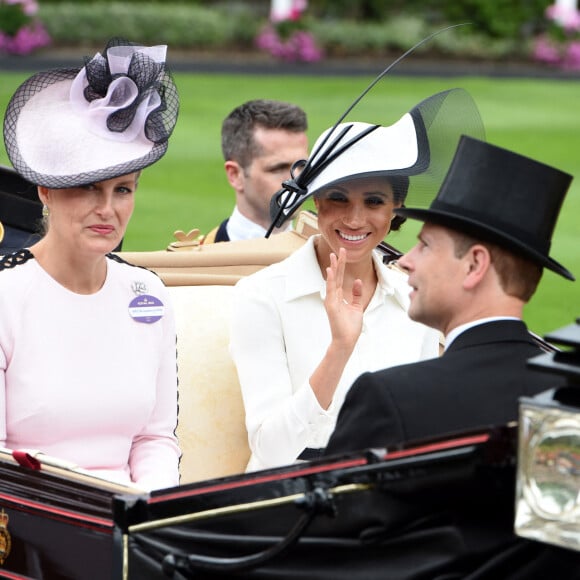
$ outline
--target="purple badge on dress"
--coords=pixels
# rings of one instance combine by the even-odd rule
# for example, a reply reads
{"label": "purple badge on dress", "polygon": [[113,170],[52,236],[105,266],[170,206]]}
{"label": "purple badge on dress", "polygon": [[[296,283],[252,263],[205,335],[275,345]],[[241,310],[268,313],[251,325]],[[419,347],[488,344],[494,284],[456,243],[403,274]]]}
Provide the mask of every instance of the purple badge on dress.
{"label": "purple badge on dress", "polygon": [[154,296],[145,294],[136,297],[129,303],[129,312],[131,316],[135,321],[145,323],[154,323],[161,319],[164,314],[164,305],[159,299]]}

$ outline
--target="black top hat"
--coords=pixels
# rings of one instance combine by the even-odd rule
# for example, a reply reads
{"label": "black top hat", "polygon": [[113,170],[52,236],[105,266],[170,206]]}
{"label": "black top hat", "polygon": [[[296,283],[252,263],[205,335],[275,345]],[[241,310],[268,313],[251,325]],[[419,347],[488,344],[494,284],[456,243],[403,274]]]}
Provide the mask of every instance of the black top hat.
{"label": "black top hat", "polygon": [[436,197],[428,209],[412,208],[401,208],[395,210],[398,215],[435,223],[490,241],[521,255],[542,266],[548,268],[570,280],[576,279],[566,268],[548,256],[552,235],[562,203],[572,180],[571,176],[557,169],[510,151],[464,135],[461,139],[451,165]]}

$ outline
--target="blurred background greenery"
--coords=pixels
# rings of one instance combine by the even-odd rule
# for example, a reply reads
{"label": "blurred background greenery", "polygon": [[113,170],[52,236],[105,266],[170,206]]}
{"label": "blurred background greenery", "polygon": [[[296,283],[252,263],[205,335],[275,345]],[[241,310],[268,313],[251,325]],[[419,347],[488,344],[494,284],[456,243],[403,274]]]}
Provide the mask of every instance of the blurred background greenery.
{"label": "blurred background greenery", "polygon": [[[431,32],[450,24],[469,22],[470,26],[440,36],[421,50],[429,55],[450,58],[494,59],[510,58],[528,59],[533,38],[546,27],[544,14],[550,0],[374,0],[309,0],[303,23],[312,33],[328,57],[379,56],[407,49]],[[255,36],[269,18],[270,0],[184,0],[180,1],[150,0],[126,0],[122,2],[41,0],[39,15],[57,46],[101,45],[104,39],[118,35],[128,38],[138,37],[142,43],[166,43],[175,48],[248,51],[253,50]]]}
{"label": "blurred background greenery", "polygon": [[[323,130],[332,125],[372,78],[361,77],[322,77],[287,75],[239,75],[179,73],[174,76],[181,95],[180,116],[167,154],[160,162],[143,172],[135,211],[123,245],[126,250],[163,250],[173,239],[173,231],[197,228],[205,234],[231,212],[234,197],[224,175],[220,144],[220,128],[223,117],[240,102],[257,97],[281,99],[299,103],[309,116],[309,136],[312,143]],[[580,117],[577,113],[580,85],[579,81],[464,77],[418,78],[393,75],[375,87],[352,112],[349,118],[390,125],[422,99],[436,92],[453,87],[463,87],[471,93],[480,109],[489,141],[557,167],[576,176],[580,175]],[[540,334],[567,324],[580,314],[579,290],[577,286],[546,270],[540,289],[526,310],[526,319],[534,330]],[[580,277],[579,219],[580,211],[580,180],[576,180],[566,198],[553,240],[552,256]],[[27,75],[20,73],[0,73],[0,106],[3,110],[10,95]],[[404,251],[414,243],[418,224],[409,220],[401,231],[388,237],[389,242]],[[2,148],[0,163],[10,164]]]}

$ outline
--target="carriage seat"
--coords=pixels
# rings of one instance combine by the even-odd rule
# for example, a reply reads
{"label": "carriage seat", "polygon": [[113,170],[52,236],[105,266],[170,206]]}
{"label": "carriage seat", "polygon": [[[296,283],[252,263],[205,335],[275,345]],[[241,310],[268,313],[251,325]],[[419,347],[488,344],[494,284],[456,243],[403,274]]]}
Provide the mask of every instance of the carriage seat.
{"label": "carriage seat", "polygon": [[[179,408],[177,434],[182,452],[180,467],[181,483],[187,483],[243,473],[250,457],[242,396],[235,367],[229,353],[229,325],[233,287],[240,278],[283,259],[303,245],[310,236],[318,232],[316,216],[309,211],[301,211],[292,231],[264,238],[232,242],[203,244],[203,239],[185,235],[180,237],[181,242],[169,244],[167,250],[147,252],[118,252],[119,256],[131,263],[149,268],[162,278],[169,290],[176,315],[179,394]],[[395,248],[384,243],[379,246],[385,262],[391,263],[401,254]]]}
{"label": "carriage seat", "polygon": [[119,256],[131,263],[144,266],[156,272],[168,286],[176,316],[179,393],[179,406],[177,434],[182,452],[180,471],[182,484],[236,474],[244,472],[250,456],[242,397],[235,367],[229,355],[229,323],[233,285],[242,277],[283,259],[303,245],[307,238],[317,231],[315,217],[303,211],[299,216],[294,230],[267,238],[203,245],[192,245],[189,250],[141,252],[118,252]]}

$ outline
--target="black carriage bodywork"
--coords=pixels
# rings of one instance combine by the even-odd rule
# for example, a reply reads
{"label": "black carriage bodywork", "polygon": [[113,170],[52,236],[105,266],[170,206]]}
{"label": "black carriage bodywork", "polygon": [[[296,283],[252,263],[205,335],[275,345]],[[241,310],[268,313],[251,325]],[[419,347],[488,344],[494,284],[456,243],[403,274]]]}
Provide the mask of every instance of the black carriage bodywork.
{"label": "black carriage bodywork", "polygon": [[385,456],[384,449],[348,455],[191,485],[155,494],[146,500],[127,503],[125,498],[115,498],[116,520],[124,537],[129,578],[312,578],[328,579],[355,578],[365,579],[384,578],[388,561],[388,577],[393,579],[409,577],[407,566],[418,539],[446,559],[452,548],[454,534],[427,526],[407,527],[400,506],[402,498],[415,503],[418,512],[426,501],[468,503],[471,486],[481,487],[492,476],[497,485],[511,488],[513,472],[504,460],[513,443],[507,429],[468,434],[449,440],[428,442],[411,448],[392,450]]}
{"label": "black carriage bodywork", "polygon": [[0,456],[0,577],[45,579],[75,578],[111,578],[113,569],[115,527],[111,508],[112,496],[122,491],[122,487],[74,473],[66,469],[43,465],[28,457],[28,465],[22,465],[5,449]]}
{"label": "black carriage bodywork", "polygon": [[[573,543],[578,536],[578,503],[563,503],[562,515],[569,519],[561,528],[562,534],[536,535],[556,523],[557,517],[526,519],[517,538],[512,526],[518,509],[536,510],[533,502],[546,499],[540,486],[545,480],[544,447],[558,438],[553,430],[537,444],[522,431],[519,425],[499,426],[394,448],[369,450],[279,468],[209,480],[149,493],[89,476],[86,472],[23,452],[0,451],[0,577],[45,580],[104,578],[142,580],[161,578],[235,578],[365,580],[381,579],[404,580],[442,577],[481,579],[580,578],[580,548]],[[573,422],[579,419],[580,322],[548,338],[566,344],[570,350],[543,355],[530,363],[570,377],[570,384],[557,392],[540,394],[534,401],[524,400],[523,408],[535,407],[535,416],[570,413]],[[563,467],[568,490],[580,497],[580,476],[570,462],[554,464],[556,484],[563,482]],[[566,458],[580,456],[580,428],[572,433],[567,426],[559,442],[565,445]],[[542,492],[539,499],[534,497],[534,486]]]}
{"label": "black carriage bodywork", "polygon": [[[230,573],[241,577],[284,577],[303,572],[305,578],[315,570],[319,578],[378,577],[389,544],[405,545],[401,537],[380,537],[390,525],[396,524],[396,514],[389,510],[388,488],[392,494],[414,494],[429,484],[431,497],[440,490],[440,500],[457,500],[457,487],[449,482],[481,479],[490,453],[504,457],[508,448],[514,450],[509,429],[465,435],[457,438],[389,452],[372,451],[192,484],[151,493],[120,493],[122,487],[110,486],[54,468],[31,469],[9,459],[0,462],[0,509],[7,517],[6,533],[10,535],[11,548],[0,568],[0,575],[10,572],[14,578],[56,579],[65,578],[130,578],[138,579],[172,577],[221,577]],[[506,470],[506,487],[512,484],[512,477]],[[508,466],[502,458],[500,471]],[[352,561],[364,556],[365,563]],[[352,565],[358,570],[353,577]]]}
{"label": "black carriage bodywork", "polygon": [[[472,433],[393,450],[373,450],[279,468],[185,485],[146,494],[110,486],[57,469],[32,469],[9,460],[0,462],[0,549],[2,545],[2,514],[8,517],[4,530],[12,545],[0,568],[0,577],[46,579],[107,578],[141,580],[160,578],[258,578],[383,579],[432,578],[440,570],[469,568],[483,562],[500,538],[480,527],[482,521],[498,523],[499,529],[508,530],[512,521],[517,433],[516,425]],[[420,515],[428,503],[437,507],[433,514],[462,513],[460,522],[411,519],[400,508],[414,506]],[[556,548],[560,569],[558,578],[576,578],[578,553]],[[476,536],[482,548],[462,562],[460,542]],[[543,544],[523,540],[525,555],[536,554]],[[416,572],[408,571],[412,561]]]}

